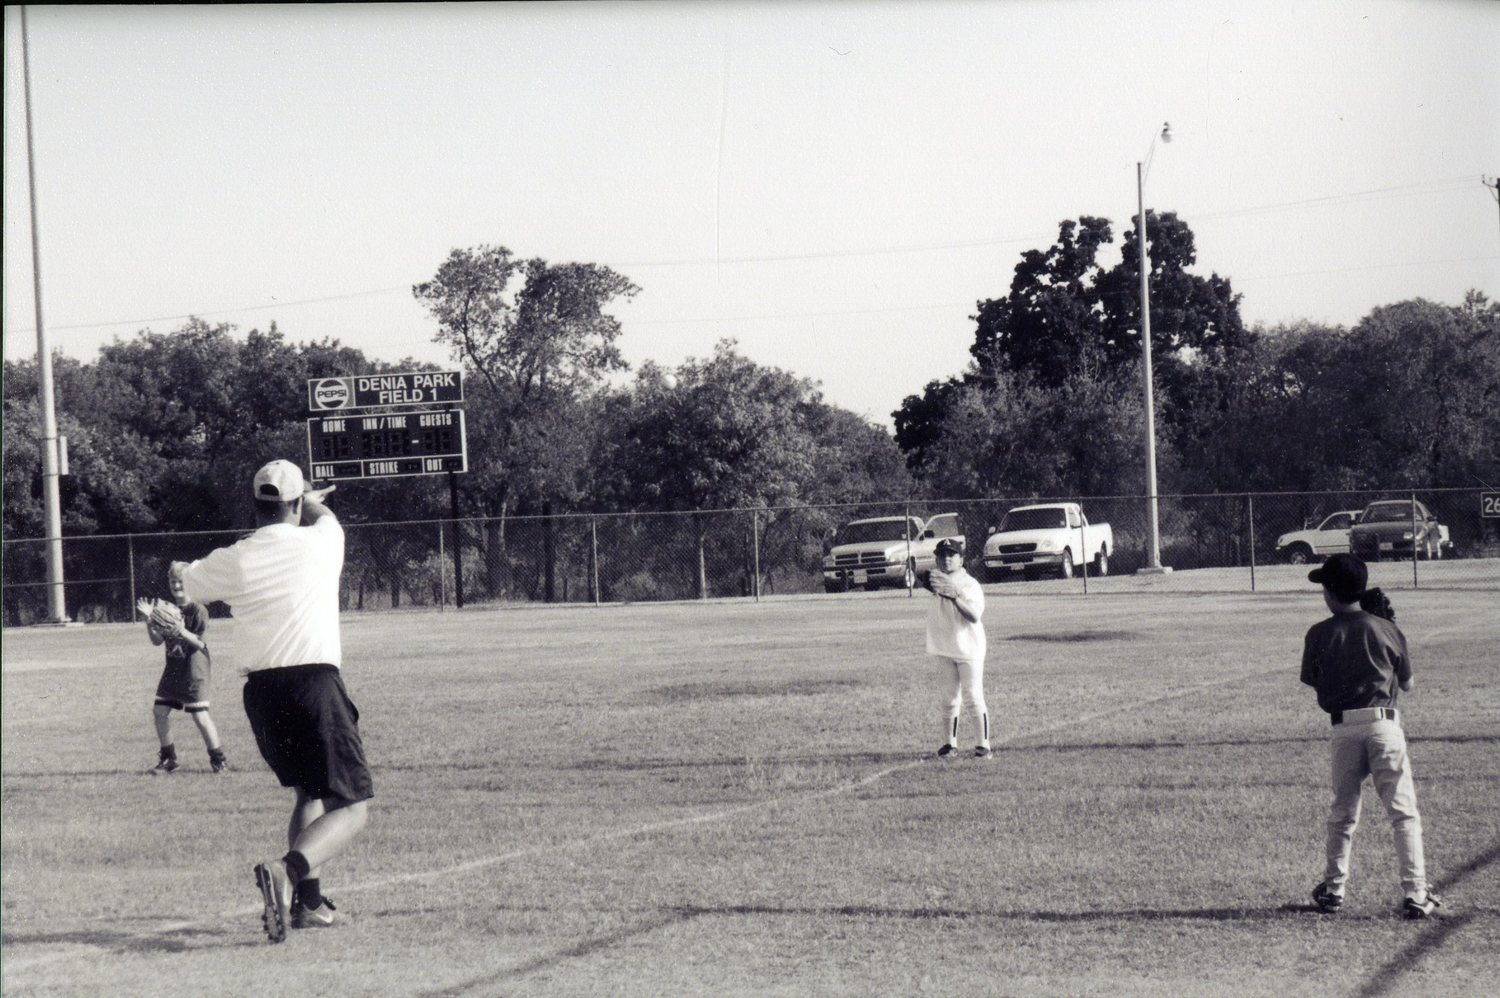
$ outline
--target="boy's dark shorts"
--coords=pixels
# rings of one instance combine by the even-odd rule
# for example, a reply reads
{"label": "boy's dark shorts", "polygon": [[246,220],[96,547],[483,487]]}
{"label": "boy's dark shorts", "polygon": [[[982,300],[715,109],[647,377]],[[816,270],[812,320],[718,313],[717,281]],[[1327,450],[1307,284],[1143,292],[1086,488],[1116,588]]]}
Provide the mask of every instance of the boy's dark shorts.
{"label": "boy's dark shorts", "polygon": [[353,802],[374,797],[373,786],[357,725],[360,713],[349,698],[339,670],[332,665],[313,664],[255,671],[248,676],[243,693],[245,710],[261,754],[284,786],[299,788],[314,799],[342,798]]}

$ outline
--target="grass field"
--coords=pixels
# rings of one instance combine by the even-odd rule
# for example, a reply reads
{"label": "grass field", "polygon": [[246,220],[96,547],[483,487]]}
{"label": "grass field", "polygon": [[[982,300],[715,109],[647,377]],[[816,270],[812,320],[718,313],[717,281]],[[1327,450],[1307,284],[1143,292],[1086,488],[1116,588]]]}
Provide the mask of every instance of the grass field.
{"label": "grass field", "polygon": [[156,759],[149,707],[161,658],[134,625],[6,631],[3,661],[3,990],[6,995],[575,995],[579,994],[1492,995],[1500,978],[1500,623],[1495,592],[1417,590],[1393,594],[1413,651],[1419,687],[1403,701],[1426,830],[1429,874],[1449,905],[1429,923],[1402,922],[1388,822],[1368,789],[1346,912],[1322,917],[1306,903],[1321,870],[1328,724],[1296,677],[1302,634],[1323,613],[1318,593],[1060,593],[990,586],[988,694],[1000,733],[994,760],[937,761],[936,697],[922,643],[925,596],[883,593],[748,602],[387,614],[345,618],[346,678],[359,708],[378,790],[367,833],[323,874],[342,923],[266,944],[250,867],[282,851],[290,799],[257,758],[239,703],[228,621],[215,621],[215,713],[237,773],[212,777],[190,723],[175,723],[184,769],[165,779],[141,775]]}

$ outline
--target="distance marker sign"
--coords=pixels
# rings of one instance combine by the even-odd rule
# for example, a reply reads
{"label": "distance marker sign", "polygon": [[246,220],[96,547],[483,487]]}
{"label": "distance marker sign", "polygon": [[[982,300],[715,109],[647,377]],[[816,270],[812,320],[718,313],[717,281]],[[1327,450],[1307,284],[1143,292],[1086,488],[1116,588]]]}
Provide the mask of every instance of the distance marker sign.
{"label": "distance marker sign", "polygon": [[309,463],[312,479],[319,481],[342,481],[467,471],[465,422],[463,410],[384,413],[376,415],[320,416],[307,419]]}
{"label": "distance marker sign", "polygon": [[388,374],[329,377],[308,380],[309,410],[313,412],[383,407],[399,405],[463,402],[462,371],[446,372],[413,372]]}

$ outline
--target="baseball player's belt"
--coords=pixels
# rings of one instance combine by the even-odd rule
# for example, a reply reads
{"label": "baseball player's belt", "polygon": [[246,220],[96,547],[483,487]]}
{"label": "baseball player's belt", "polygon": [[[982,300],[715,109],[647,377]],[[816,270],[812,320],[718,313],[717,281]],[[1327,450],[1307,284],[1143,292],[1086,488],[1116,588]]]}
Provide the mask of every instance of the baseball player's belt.
{"label": "baseball player's belt", "polygon": [[1398,721],[1398,709],[1387,707],[1373,707],[1344,711],[1335,711],[1331,713],[1331,723],[1336,726],[1347,723],[1363,723],[1384,720]]}

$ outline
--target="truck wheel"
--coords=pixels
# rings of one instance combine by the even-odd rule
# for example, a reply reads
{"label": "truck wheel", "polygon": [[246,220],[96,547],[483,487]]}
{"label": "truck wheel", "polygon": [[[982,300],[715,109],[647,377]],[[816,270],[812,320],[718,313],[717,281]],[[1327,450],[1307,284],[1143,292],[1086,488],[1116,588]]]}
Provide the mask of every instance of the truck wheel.
{"label": "truck wheel", "polygon": [[909,559],[905,567],[902,583],[904,588],[908,590],[915,588],[916,582],[916,573],[914,560]]}
{"label": "truck wheel", "polygon": [[1100,577],[1108,575],[1108,557],[1106,548],[1101,547],[1095,559],[1095,574]]}
{"label": "truck wheel", "polygon": [[1074,564],[1071,550],[1065,548],[1059,568],[1059,578],[1066,579],[1072,578],[1074,573]]}
{"label": "truck wheel", "polygon": [[1296,565],[1302,565],[1310,563],[1312,559],[1312,552],[1306,545],[1300,544],[1295,544],[1288,550],[1287,559],[1288,563]]}
{"label": "truck wheel", "polygon": [[824,585],[826,593],[836,593],[844,591],[844,587],[839,582],[830,582],[825,580]]}

